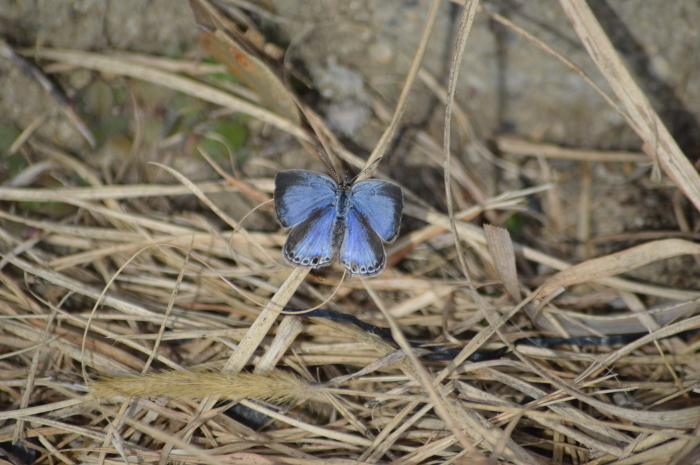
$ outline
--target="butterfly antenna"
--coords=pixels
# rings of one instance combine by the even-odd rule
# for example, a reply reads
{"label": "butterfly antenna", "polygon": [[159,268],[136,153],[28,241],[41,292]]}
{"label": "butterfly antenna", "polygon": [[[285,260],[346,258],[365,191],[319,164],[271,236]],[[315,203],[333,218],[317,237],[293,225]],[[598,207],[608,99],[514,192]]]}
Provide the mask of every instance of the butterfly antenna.
{"label": "butterfly antenna", "polygon": [[349,184],[353,184],[357,179],[362,180],[371,177],[379,162],[381,161],[382,157],[378,157],[377,159],[373,161],[370,165],[365,168],[352,179]]}
{"label": "butterfly antenna", "polygon": [[328,169],[333,175],[338,183],[342,182],[337,173],[333,167],[322,153],[317,149],[315,149],[318,154]]}

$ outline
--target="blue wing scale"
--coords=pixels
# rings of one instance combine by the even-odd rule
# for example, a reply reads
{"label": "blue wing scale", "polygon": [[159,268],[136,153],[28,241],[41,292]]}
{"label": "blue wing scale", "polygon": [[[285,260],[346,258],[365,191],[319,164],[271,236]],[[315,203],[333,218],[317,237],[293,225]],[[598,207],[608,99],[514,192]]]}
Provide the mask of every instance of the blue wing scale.
{"label": "blue wing scale", "polygon": [[386,256],[381,238],[370,225],[366,217],[353,208],[348,213],[346,226],[340,252],[340,261],[351,274],[358,274],[364,277],[370,277],[378,275],[384,268],[386,264]]}
{"label": "blue wing scale", "polygon": [[334,259],[337,253],[338,247],[335,235],[337,218],[333,206],[328,206],[314,211],[303,221],[292,228],[283,248],[283,255],[288,262],[296,266],[316,268],[329,265]]}
{"label": "blue wing scale", "polygon": [[379,180],[366,180],[353,185],[351,189],[351,206],[366,218],[372,228],[385,242],[392,242],[398,236],[403,206],[403,197],[401,189],[393,183]]}
{"label": "blue wing scale", "polygon": [[303,170],[286,170],[278,173],[275,177],[275,207],[278,218],[283,227],[292,227],[307,219],[316,209],[330,207],[335,201],[338,188],[337,183],[330,177],[322,174]]}

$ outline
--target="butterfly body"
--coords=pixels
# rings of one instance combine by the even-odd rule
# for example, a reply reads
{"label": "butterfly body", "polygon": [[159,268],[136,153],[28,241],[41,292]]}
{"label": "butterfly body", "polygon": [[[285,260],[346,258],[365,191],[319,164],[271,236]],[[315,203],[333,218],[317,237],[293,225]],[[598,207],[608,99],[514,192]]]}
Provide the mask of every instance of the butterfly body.
{"label": "butterfly body", "polygon": [[374,179],[351,183],[338,183],[330,177],[319,173],[302,170],[287,170],[277,174],[275,178],[275,207],[281,226],[292,228],[283,248],[284,258],[293,265],[316,268],[329,265],[337,256],[350,273],[368,277],[378,275],[385,268],[386,260],[383,242],[391,242],[398,236],[403,200],[401,189],[393,183]]}

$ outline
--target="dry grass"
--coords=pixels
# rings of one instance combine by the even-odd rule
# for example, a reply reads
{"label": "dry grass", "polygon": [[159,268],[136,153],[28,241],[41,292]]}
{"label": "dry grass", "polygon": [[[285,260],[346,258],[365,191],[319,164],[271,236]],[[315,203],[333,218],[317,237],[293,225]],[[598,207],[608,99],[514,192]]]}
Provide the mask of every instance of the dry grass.
{"label": "dry grass", "polygon": [[[278,464],[433,463],[687,463],[697,445],[699,345],[671,337],[680,331],[700,327],[700,292],[643,284],[617,276],[649,263],[681,255],[700,254],[700,245],[681,239],[665,238],[576,264],[512,242],[506,230],[467,223],[475,218],[523,208],[525,196],[557,189],[551,184],[489,198],[471,182],[463,166],[426,133],[417,138],[431,159],[444,161],[448,193],[464,190],[481,202],[446,214],[424,206],[418,195],[406,190],[406,215],[426,222],[388,247],[389,267],[379,278],[342,280],[338,266],[318,274],[280,264],[284,232],[248,231],[242,218],[231,218],[206,197],[212,192],[242,192],[255,204],[271,199],[273,180],[227,177],[221,183],[194,183],[168,166],[158,168],[175,176],[173,185],[104,185],[81,160],[30,138],[39,121],[22,135],[12,150],[28,150],[47,162],[6,181],[0,189],[2,257],[0,264],[0,443],[15,441],[39,452],[34,463],[164,463],[169,462]],[[313,133],[288,108],[250,101],[200,81],[196,64],[47,49],[30,52],[44,60],[152,82],[251,116],[292,136],[314,156],[318,146],[360,169],[365,162],[345,150],[310,108],[300,108]],[[561,0],[575,28],[615,91],[626,119],[645,141],[645,149],[696,207],[700,202],[698,178],[622,65],[583,0]],[[396,131],[413,79],[422,79],[446,105],[461,139],[475,136],[470,121],[453,101],[454,85],[446,90],[421,69],[418,52],[392,122],[367,164],[382,156]],[[604,335],[640,331],[650,334],[625,346],[586,348],[563,346],[553,349],[511,345],[525,335]],[[640,162],[641,154],[571,150],[497,137],[501,150],[520,154],[626,163]],[[391,330],[399,347],[347,323],[280,314],[285,306],[309,308],[331,297],[326,306]],[[297,100],[261,61],[252,61],[249,79],[290,101]],[[409,338],[461,350],[453,362],[425,362],[419,358],[429,350],[411,348]],[[177,209],[174,198],[192,193],[227,226],[223,230],[209,217]],[[266,415],[265,428],[256,430],[222,412],[233,404]],[[557,271],[523,283],[516,270],[516,256]],[[602,316],[586,311],[588,302],[622,297],[628,310]],[[464,362],[474,351],[505,346],[511,353],[499,360]],[[71,174],[76,183],[58,188],[41,184],[47,170]],[[459,41],[465,44],[476,2],[468,2]],[[29,201],[67,212],[62,215],[21,208]],[[144,198],[155,199],[174,213],[162,216]],[[679,302],[647,308],[642,298],[651,302],[672,299]],[[449,124],[444,145],[450,147]],[[477,150],[489,150],[475,139]]]}

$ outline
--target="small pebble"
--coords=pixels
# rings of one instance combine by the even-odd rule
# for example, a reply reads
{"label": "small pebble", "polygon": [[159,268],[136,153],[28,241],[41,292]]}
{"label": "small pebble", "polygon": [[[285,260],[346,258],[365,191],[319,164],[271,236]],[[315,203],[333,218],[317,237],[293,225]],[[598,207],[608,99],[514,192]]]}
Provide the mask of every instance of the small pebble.
{"label": "small pebble", "polygon": [[380,64],[388,64],[392,62],[394,57],[394,51],[392,47],[386,42],[381,41],[373,43],[369,48],[369,55],[372,60]]}

